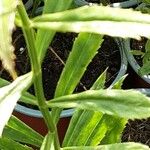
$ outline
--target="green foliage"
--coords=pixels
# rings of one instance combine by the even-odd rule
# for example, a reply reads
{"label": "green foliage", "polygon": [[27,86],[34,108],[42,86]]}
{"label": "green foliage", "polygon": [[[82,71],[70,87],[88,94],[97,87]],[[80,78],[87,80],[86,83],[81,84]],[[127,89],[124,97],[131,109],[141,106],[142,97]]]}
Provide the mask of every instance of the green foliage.
{"label": "green foliage", "polygon": [[116,149],[123,150],[149,150],[149,148],[147,146],[136,143],[131,142],[129,143],[117,144],[103,145],[95,147],[93,146],[94,147],[90,146],[87,146],[83,147],[85,146],[77,147],[78,146],[72,147],[67,147],[62,149],[65,150],[118,150]]}
{"label": "green foliage", "polygon": [[[150,15],[144,14],[131,10],[124,10],[101,6],[87,6],[79,8],[71,8],[73,0],[48,0],[44,1],[43,15],[30,19],[21,0],[11,0],[12,5],[8,4],[8,0],[0,0],[0,14],[1,33],[0,38],[0,56],[4,66],[10,73],[15,80],[11,83],[0,78],[0,133],[4,132],[0,140],[0,149],[14,149],[23,150],[31,149],[24,144],[30,144],[44,150],[52,149],[59,150],[82,150],[86,150],[107,149],[111,150],[118,149],[127,150],[125,149],[133,150],[137,149],[142,150],[146,150],[150,148],[141,144],[129,143],[121,143],[121,135],[126,123],[128,119],[140,119],[150,117],[150,99],[146,96],[133,90],[120,90],[125,76],[119,79],[112,89],[105,89],[106,71],[100,75],[93,85],[90,90],[76,94],[72,94],[83,75],[87,67],[97,52],[103,41],[103,34],[112,36],[129,37],[140,39],[141,36],[150,38]],[[59,80],[55,92],[54,100],[46,101],[42,84],[42,74],[41,65],[46,53],[48,47],[57,31],[66,32],[77,32],[79,34],[74,43]],[[26,103],[37,105],[42,114],[48,129],[48,134],[43,137],[19,120],[11,115],[16,103],[20,98]],[[11,35],[14,24],[22,28],[26,43],[31,64],[31,72],[17,78],[14,67],[14,55],[11,43]],[[58,137],[56,126],[63,108],[73,108],[77,107],[73,116],[61,148]],[[144,56],[144,73],[149,73],[148,69],[149,61],[149,39],[146,45],[146,52]],[[27,90],[32,82],[35,90],[35,96],[28,93]],[[33,14],[38,5],[38,1],[34,1]],[[52,112],[49,112],[49,108],[52,108]],[[16,22],[15,20],[16,13]]]}
{"label": "green foliage", "polygon": [[31,128],[29,127],[21,121],[14,116],[11,116],[11,117],[4,129],[3,134],[3,136],[13,140],[16,141],[20,142],[34,145],[38,147],[40,147],[42,143],[43,139],[43,137],[38,133]]}
{"label": "green foliage", "polygon": [[0,99],[0,136],[1,136],[3,129],[10,117],[15,106],[17,102],[21,96],[21,94],[23,91],[24,90],[28,87],[31,82],[32,78],[32,73],[29,73],[25,75],[17,78],[16,80],[9,85],[5,86],[1,88],[0,89],[0,94],[1,92]]}
{"label": "green foliage", "polygon": [[139,71],[140,71],[140,74],[144,75],[148,75],[150,72],[150,66],[149,68],[150,64],[150,40],[147,40],[146,44],[145,45],[145,53],[143,59],[143,66],[141,67]]}
{"label": "green foliage", "polygon": [[115,90],[88,90],[88,91],[77,94],[75,94],[59,97],[49,101],[47,103],[49,107],[71,108],[73,108],[77,107],[81,109],[86,109],[90,110],[99,111],[107,114],[121,117],[129,119],[140,119],[148,117],[150,112],[150,99],[144,95],[137,91],[133,90],[119,90],[113,89]]}

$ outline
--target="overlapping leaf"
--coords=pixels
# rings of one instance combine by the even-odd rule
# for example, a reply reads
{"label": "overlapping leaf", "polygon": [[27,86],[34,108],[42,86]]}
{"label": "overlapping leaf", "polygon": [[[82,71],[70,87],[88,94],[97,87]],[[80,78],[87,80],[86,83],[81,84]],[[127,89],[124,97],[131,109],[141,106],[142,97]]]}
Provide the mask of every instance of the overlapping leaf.
{"label": "overlapping leaf", "polygon": [[88,90],[88,91],[77,94],[59,97],[47,102],[50,108],[51,107],[70,108],[72,108],[77,107],[81,109],[85,109],[97,111],[111,115],[113,115],[128,119],[139,119],[146,118],[150,116],[150,99],[144,95],[139,92],[132,90],[98,90],[96,91],[92,90]]}
{"label": "overlapping leaf", "polygon": [[32,77],[32,73],[29,73],[16,79],[14,82],[7,86],[0,88],[0,94],[1,92],[0,99],[0,134],[1,136],[4,127],[10,117],[13,110],[17,102],[21,96],[22,91],[31,83]]}
{"label": "overlapping leaf", "polygon": [[129,37],[133,38],[140,39],[140,36],[149,37],[150,37],[150,25],[149,27],[150,21],[150,15],[144,14],[131,10],[125,10],[117,8],[113,8],[98,6],[88,7],[90,6],[84,6],[86,7],[79,8],[75,10],[70,10],[60,13],[49,14],[41,16],[38,17],[33,20],[33,22],[32,26],[36,28],[46,29],[63,32],[89,32],[101,34],[104,34],[112,36],[122,37],[124,38]]}
{"label": "overlapping leaf", "polygon": [[73,147],[66,147],[61,150],[150,150],[148,146],[142,144],[131,142],[127,142],[129,143],[122,143],[114,144],[106,145],[94,146],[96,147],[92,146],[94,147],[90,146],[86,146],[82,147],[83,146],[79,147],[81,146],[77,147],[79,146]]}
{"label": "overlapping leaf", "polygon": [[15,11],[15,9],[17,5],[17,0],[1,0],[0,3],[0,58],[2,61],[4,68],[9,71],[9,72],[14,79],[18,76],[17,75],[15,71],[15,61],[14,63],[15,56],[13,50],[14,52],[14,49],[11,43],[12,41],[11,37],[12,31],[14,27]]}
{"label": "overlapping leaf", "polygon": [[5,127],[3,133],[3,137],[6,137],[15,141],[17,141],[23,143],[29,144],[39,147],[42,145],[42,142],[44,138],[38,133],[21,121],[14,116],[12,116]]}
{"label": "overlapping leaf", "polygon": [[13,139],[6,138],[2,137],[4,138],[0,138],[0,149],[3,150],[31,150],[33,149],[25,145],[23,145],[19,143],[12,140]]}

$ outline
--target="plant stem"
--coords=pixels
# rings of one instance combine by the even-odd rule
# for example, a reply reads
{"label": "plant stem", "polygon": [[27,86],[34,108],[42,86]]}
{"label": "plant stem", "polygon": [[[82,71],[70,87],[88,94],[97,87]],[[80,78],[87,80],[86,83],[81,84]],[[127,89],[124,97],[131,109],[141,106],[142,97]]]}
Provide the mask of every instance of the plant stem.
{"label": "plant stem", "polygon": [[20,3],[17,8],[22,22],[22,28],[25,38],[27,45],[30,58],[31,62],[32,72],[33,70],[34,83],[35,91],[38,102],[38,105],[41,112],[43,116],[49,131],[53,133],[54,133],[55,143],[54,141],[55,147],[55,149],[58,150],[60,149],[60,146],[58,140],[58,136],[56,127],[53,121],[53,119],[46,104],[44,93],[42,85],[42,75],[40,62],[38,60],[36,48],[35,43],[34,30],[30,27],[30,23],[31,24],[25,9],[24,6],[20,0]]}

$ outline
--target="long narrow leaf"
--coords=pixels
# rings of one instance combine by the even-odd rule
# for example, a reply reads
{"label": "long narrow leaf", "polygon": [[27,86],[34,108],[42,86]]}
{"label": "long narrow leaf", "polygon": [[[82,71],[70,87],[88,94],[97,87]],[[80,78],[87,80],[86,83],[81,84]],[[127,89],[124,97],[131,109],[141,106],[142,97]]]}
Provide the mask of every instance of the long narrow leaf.
{"label": "long narrow leaf", "polygon": [[150,22],[150,15],[144,14],[131,10],[125,10],[117,8],[113,8],[100,6],[96,6],[90,7],[86,6],[81,8],[70,10],[63,12],[51,14],[40,16],[34,19],[33,22],[33,27],[38,28],[40,28],[52,30],[63,32],[90,32],[95,33],[104,34],[112,36],[129,37],[139,39],[141,35],[142,36],[148,37],[150,36],[150,32],[148,32],[150,28],[149,24]]}
{"label": "long narrow leaf", "polygon": [[[14,28],[15,10],[15,9],[17,5],[17,0],[1,0],[0,3],[0,14],[3,14],[0,17],[0,58],[2,61],[4,68],[10,73],[14,80],[17,76],[15,69],[15,64],[14,60],[15,58],[14,49],[11,43],[12,41],[11,37],[13,28]],[[4,12],[5,10],[9,11],[6,15]],[[10,4],[11,2],[11,6]]]}
{"label": "long narrow leaf", "polygon": [[28,87],[32,80],[32,73],[29,73],[16,79],[14,82],[7,86],[0,88],[0,94],[1,92],[0,99],[0,134],[1,136],[4,127],[10,117],[13,110],[17,102],[21,96],[22,91],[26,88]]}
{"label": "long narrow leaf", "polygon": [[[37,101],[36,97],[31,94],[27,92],[23,92],[22,97],[21,95],[20,101],[33,105],[38,105],[37,102]],[[4,79],[0,78],[0,87],[2,87],[10,84],[10,82]]]}
{"label": "long narrow leaf", "polygon": [[67,95],[73,92],[75,88],[79,82],[86,69],[86,68],[92,59],[95,55],[98,49],[102,43],[103,41],[102,36],[94,34],[82,33],[81,33],[75,41],[71,52],[67,61],[64,69],[59,80],[58,84],[56,89],[55,96],[56,97],[64,95]]}
{"label": "long narrow leaf", "polygon": [[[98,49],[101,45],[103,41],[103,36],[94,34],[82,33],[80,33],[75,41],[71,52],[68,58],[65,66],[58,82],[55,93],[55,97],[61,96],[63,95],[67,95],[72,93],[79,82],[84,73],[86,69],[86,68],[95,55]],[[56,114],[56,116],[55,118],[57,119],[60,113],[60,110],[56,110],[58,109],[52,111],[52,113]]]}
{"label": "long narrow leaf", "polygon": [[[91,110],[85,110],[77,109],[74,113],[72,118],[71,119],[68,129],[63,142],[63,147],[67,146],[78,145],[89,145],[87,144],[86,144],[89,138],[92,136],[92,140],[94,140],[94,136],[90,134],[95,131],[94,130],[96,127],[98,123],[101,119],[103,114],[99,112],[89,111]],[[95,82],[92,87],[91,89],[96,90],[104,88],[104,86],[106,78],[106,69],[99,77]],[[98,142],[100,142],[100,140],[105,134],[106,131],[102,126],[101,130],[100,127],[96,130],[96,133],[100,130],[100,134],[98,134],[99,140],[98,138]],[[76,140],[78,139],[83,139],[81,140]],[[84,135],[81,133],[85,133]],[[82,131],[85,130],[87,131]]]}
{"label": "long narrow leaf", "polygon": [[113,21],[120,21],[133,22],[146,23],[150,23],[150,15],[144,14],[138,11],[134,11],[130,9],[124,9],[108,7],[100,6],[85,6],[77,9],[68,10],[63,12],[56,13],[39,16],[33,19],[33,21],[38,22],[58,22],[63,21],[61,22],[72,21],[88,21],[99,20],[108,21],[106,20]]}
{"label": "long narrow leaf", "polygon": [[31,150],[33,149],[25,145],[23,145],[10,139],[6,138],[0,138],[0,149],[3,150]]}
{"label": "long narrow leaf", "polygon": [[[59,22],[36,22],[32,24],[32,27],[43,29],[51,30],[55,31],[64,32],[74,32],[78,33],[81,32],[85,32],[99,34],[103,34],[116,37],[120,37],[125,38],[129,37],[131,38],[140,39],[141,36],[149,38],[150,36],[150,28],[149,24],[140,23],[126,22],[107,21],[97,21],[93,20],[95,21],[77,21]],[[145,32],[146,31],[148,32]]]}
{"label": "long narrow leaf", "polygon": [[65,150],[149,150],[149,147],[145,145],[137,143],[131,142],[127,142],[129,143],[123,143],[115,144],[105,145],[95,146],[91,147],[93,146],[89,146],[81,147],[83,146],[79,147],[66,147],[62,149]]}
{"label": "long narrow leaf", "polygon": [[[41,29],[39,29],[36,36],[36,45],[38,52],[38,57],[40,62],[42,62],[43,59],[47,50],[47,49],[51,42],[55,34],[55,31],[49,31]],[[54,0],[56,1],[52,0],[49,0],[45,1],[45,3],[43,13],[44,14],[55,12],[62,11],[68,9],[72,2],[72,0]]]}
{"label": "long narrow leaf", "polygon": [[88,90],[90,91],[82,92],[82,93],[65,96],[60,97],[47,102],[50,108],[51,107],[70,108],[72,108],[77,107],[81,109],[85,109],[97,111],[111,115],[113,115],[128,119],[139,119],[146,118],[150,116],[150,99],[144,95],[139,92],[132,90],[98,90],[96,91],[92,90]]}
{"label": "long narrow leaf", "polygon": [[48,133],[45,137],[41,147],[40,150],[54,150],[54,133],[52,133],[48,132]]}
{"label": "long narrow leaf", "polygon": [[33,145],[39,147],[41,146],[43,139],[43,137],[38,133],[24,123],[18,119],[14,116],[12,116],[5,127],[3,132],[3,136],[19,142]]}

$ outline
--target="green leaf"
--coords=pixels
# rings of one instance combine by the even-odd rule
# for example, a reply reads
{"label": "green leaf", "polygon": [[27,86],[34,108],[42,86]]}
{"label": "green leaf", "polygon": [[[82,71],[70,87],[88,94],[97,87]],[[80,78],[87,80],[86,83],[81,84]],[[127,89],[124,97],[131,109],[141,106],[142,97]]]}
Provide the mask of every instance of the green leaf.
{"label": "green leaf", "polygon": [[86,69],[86,68],[91,61],[92,59],[95,55],[98,49],[101,45],[103,41],[103,36],[97,35],[96,34],[80,33],[78,37],[75,41],[71,52],[68,58],[64,69],[60,77],[55,93],[55,97],[58,97],[63,95],[67,95],[72,93],[79,82]]}
{"label": "green leaf", "polygon": [[[71,123],[69,127],[70,127],[69,130],[68,130],[63,143],[63,146],[75,146],[80,145],[80,146],[85,144],[87,140],[97,123],[97,120],[100,120],[102,116],[102,114],[98,112],[84,110],[83,112],[80,110],[78,110],[73,116]],[[78,119],[76,123],[77,124],[73,124],[77,118],[76,114],[77,115],[77,114],[81,113],[80,117],[78,114]],[[72,131],[71,128],[73,127],[74,127]]]}
{"label": "green leaf", "polygon": [[48,133],[45,137],[41,147],[40,150],[54,150],[54,133],[52,133],[48,132]]}
{"label": "green leaf", "polygon": [[3,150],[32,150],[32,148],[27,147],[29,146],[23,145],[10,139],[3,137],[4,138],[0,138],[0,149]]}
{"label": "green leaf", "polygon": [[[84,73],[86,69],[86,68],[91,61],[95,55],[98,49],[101,45],[103,41],[103,36],[95,34],[81,33],[80,33],[76,39],[73,46],[71,53],[70,53],[68,58],[64,69],[63,70],[57,85],[55,93],[55,97],[59,97],[59,96],[71,94],[74,90],[79,82]],[[52,114],[54,111],[54,115],[56,112],[56,117],[57,119],[60,113],[60,110],[55,109],[57,110],[52,110]]]}
{"label": "green leaf", "polygon": [[142,57],[145,53],[139,50],[132,50],[130,51],[133,55],[137,56],[141,56]]}
{"label": "green leaf", "polygon": [[145,54],[143,58],[143,66],[139,69],[139,73],[142,75],[148,75],[150,72],[150,40],[147,40],[146,44],[145,45]]}
{"label": "green leaf", "polygon": [[39,147],[41,146],[43,139],[43,137],[38,133],[24,123],[18,119],[14,116],[11,116],[11,117],[4,129],[3,134],[3,136],[19,142],[33,145]]}
{"label": "green leaf", "polygon": [[[1,13],[0,20],[0,53],[0,58],[5,69],[10,73],[14,80],[17,76],[15,69],[15,64],[14,60],[15,58],[14,49],[11,43],[12,41],[11,37],[13,28],[14,28],[15,13],[15,9],[17,5],[17,0],[1,0],[0,3],[0,15]],[[8,10],[8,13],[4,13],[7,12]]]}
{"label": "green leaf", "polygon": [[[89,111],[91,110],[85,110],[77,109],[74,113],[70,123],[66,134],[63,143],[64,148],[65,146],[80,145],[88,145],[86,144],[88,140],[91,136],[92,132],[94,132],[94,130],[97,126],[98,123],[101,119],[103,114],[99,112]],[[92,87],[91,89],[95,90],[98,89],[104,88],[104,86],[106,78],[106,74],[107,68],[99,77],[95,82]],[[96,132],[100,131],[101,134],[98,135],[99,139],[104,136],[102,133],[106,134],[105,133],[104,127],[102,131],[99,127],[97,130],[96,128]],[[95,140],[93,136],[96,134],[92,135],[92,140]]]}
{"label": "green leaf", "polygon": [[[0,136],[2,133],[3,129],[5,125],[9,119],[15,106],[17,102],[21,96],[22,91],[26,89],[28,87],[32,80],[32,73],[29,73],[27,74],[17,78],[14,82],[9,85],[8,85],[4,87],[0,88],[0,94],[1,92],[0,99]],[[3,115],[4,114],[6,115]]]}
{"label": "green leaf", "polygon": [[136,11],[131,10],[133,9],[124,9],[108,7],[100,6],[85,6],[79,8],[65,11],[51,14],[47,14],[36,17],[32,20],[35,22],[58,22],[63,21],[61,22],[72,21],[91,21],[95,20],[112,21],[122,21],[131,22],[146,23],[150,23],[150,15],[145,14],[141,14],[143,13]]}
{"label": "green leaf", "polygon": [[113,85],[113,87],[111,88],[116,89],[121,89],[124,81],[126,79],[127,75],[127,74],[123,76]]}
{"label": "green leaf", "polygon": [[[37,101],[36,97],[31,94],[27,92],[23,92],[22,97],[21,95],[20,101],[33,105],[38,105],[37,102]],[[6,80],[1,78],[0,79],[0,87],[2,87],[10,84],[11,83]]]}
{"label": "green leaf", "polygon": [[[39,29],[36,36],[36,45],[38,52],[38,57],[40,62],[42,62],[43,59],[47,50],[47,49],[51,42],[55,34],[55,31],[50,31]],[[61,11],[68,9],[72,2],[72,0],[48,0],[46,1],[45,2],[44,7],[43,14],[51,13]]]}
{"label": "green leaf", "polygon": [[[36,28],[41,29],[51,30],[59,32],[73,32],[77,33],[81,32],[85,32],[99,34],[107,35],[115,37],[129,38],[128,37],[137,39],[139,40],[141,36],[148,38],[150,37],[150,28],[149,24],[139,23],[125,22],[107,21],[70,21],[66,22],[37,22],[32,24],[32,27]],[[148,32],[145,32],[146,31]]]}
{"label": "green leaf", "polygon": [[106,69],[97,79],[94,83],[92,87],[91,86],[91,90],[95,90],[104,89],[105,88],[106,76],[108,68],[106,68]]}
{"label": "green leaf", "polygon": [[108,145],[92,146],[86,146],[76,147],[78,146],[74,147],[66,147],[61,150],[149,150],[149,147],[145,145],[137,143],[131,142],[127,142],[129,143],[125,143],[113,144]]}
{"label": "green leaf", "polygon": [[122,133],[124,129],[127,122],[127,119],[118,118],[118,117],[116,118],[111,116],[106,120],[107,122],[107,126],[109,126],[110,128],[109,121],[112,120],[113,120],[113,123],[111,127],[111,130],[108,130],[104,138],[102,139],[101,144],[104,145],[102,144],[107,144],[120,143],[121,141],[121,139]]}
{"label": "green leaf", "polygon": [[131,90],[117,90],[113,89],[115,90],[96,90],[98,91],[90,90],[78,94],[74,94],[66,96],[59,97],[54,99],[47,102],[47,105],[50,107],[69,108],[72,108],[77,107],[81,109],[85,109],[97,111],[111,115],[117,116],[128,119],[139,119],[146,118],[150,116],[150,99],[144,95],[137,91]]}
{"label": "green leaf", "polygon": [[139,13],[141,12],[130,10],[126,10],[117,8],[113,8],[100,6],[96,6],[88,7],[90,6],[86,6],[76,9],[70,10],[63,12],[59,13],[49,14],[38,17],[33,20],[32,25],[33,27],[38,28],[56,31],[65,32],[90,32],[100,34],[104,34],[112,36],[122,37],[124,38],[129,37],[133,38],[140,39],[140,36],[143,36],[149,38],[150,34],[150,25],[149,27],[150,19],[150,15]]}

